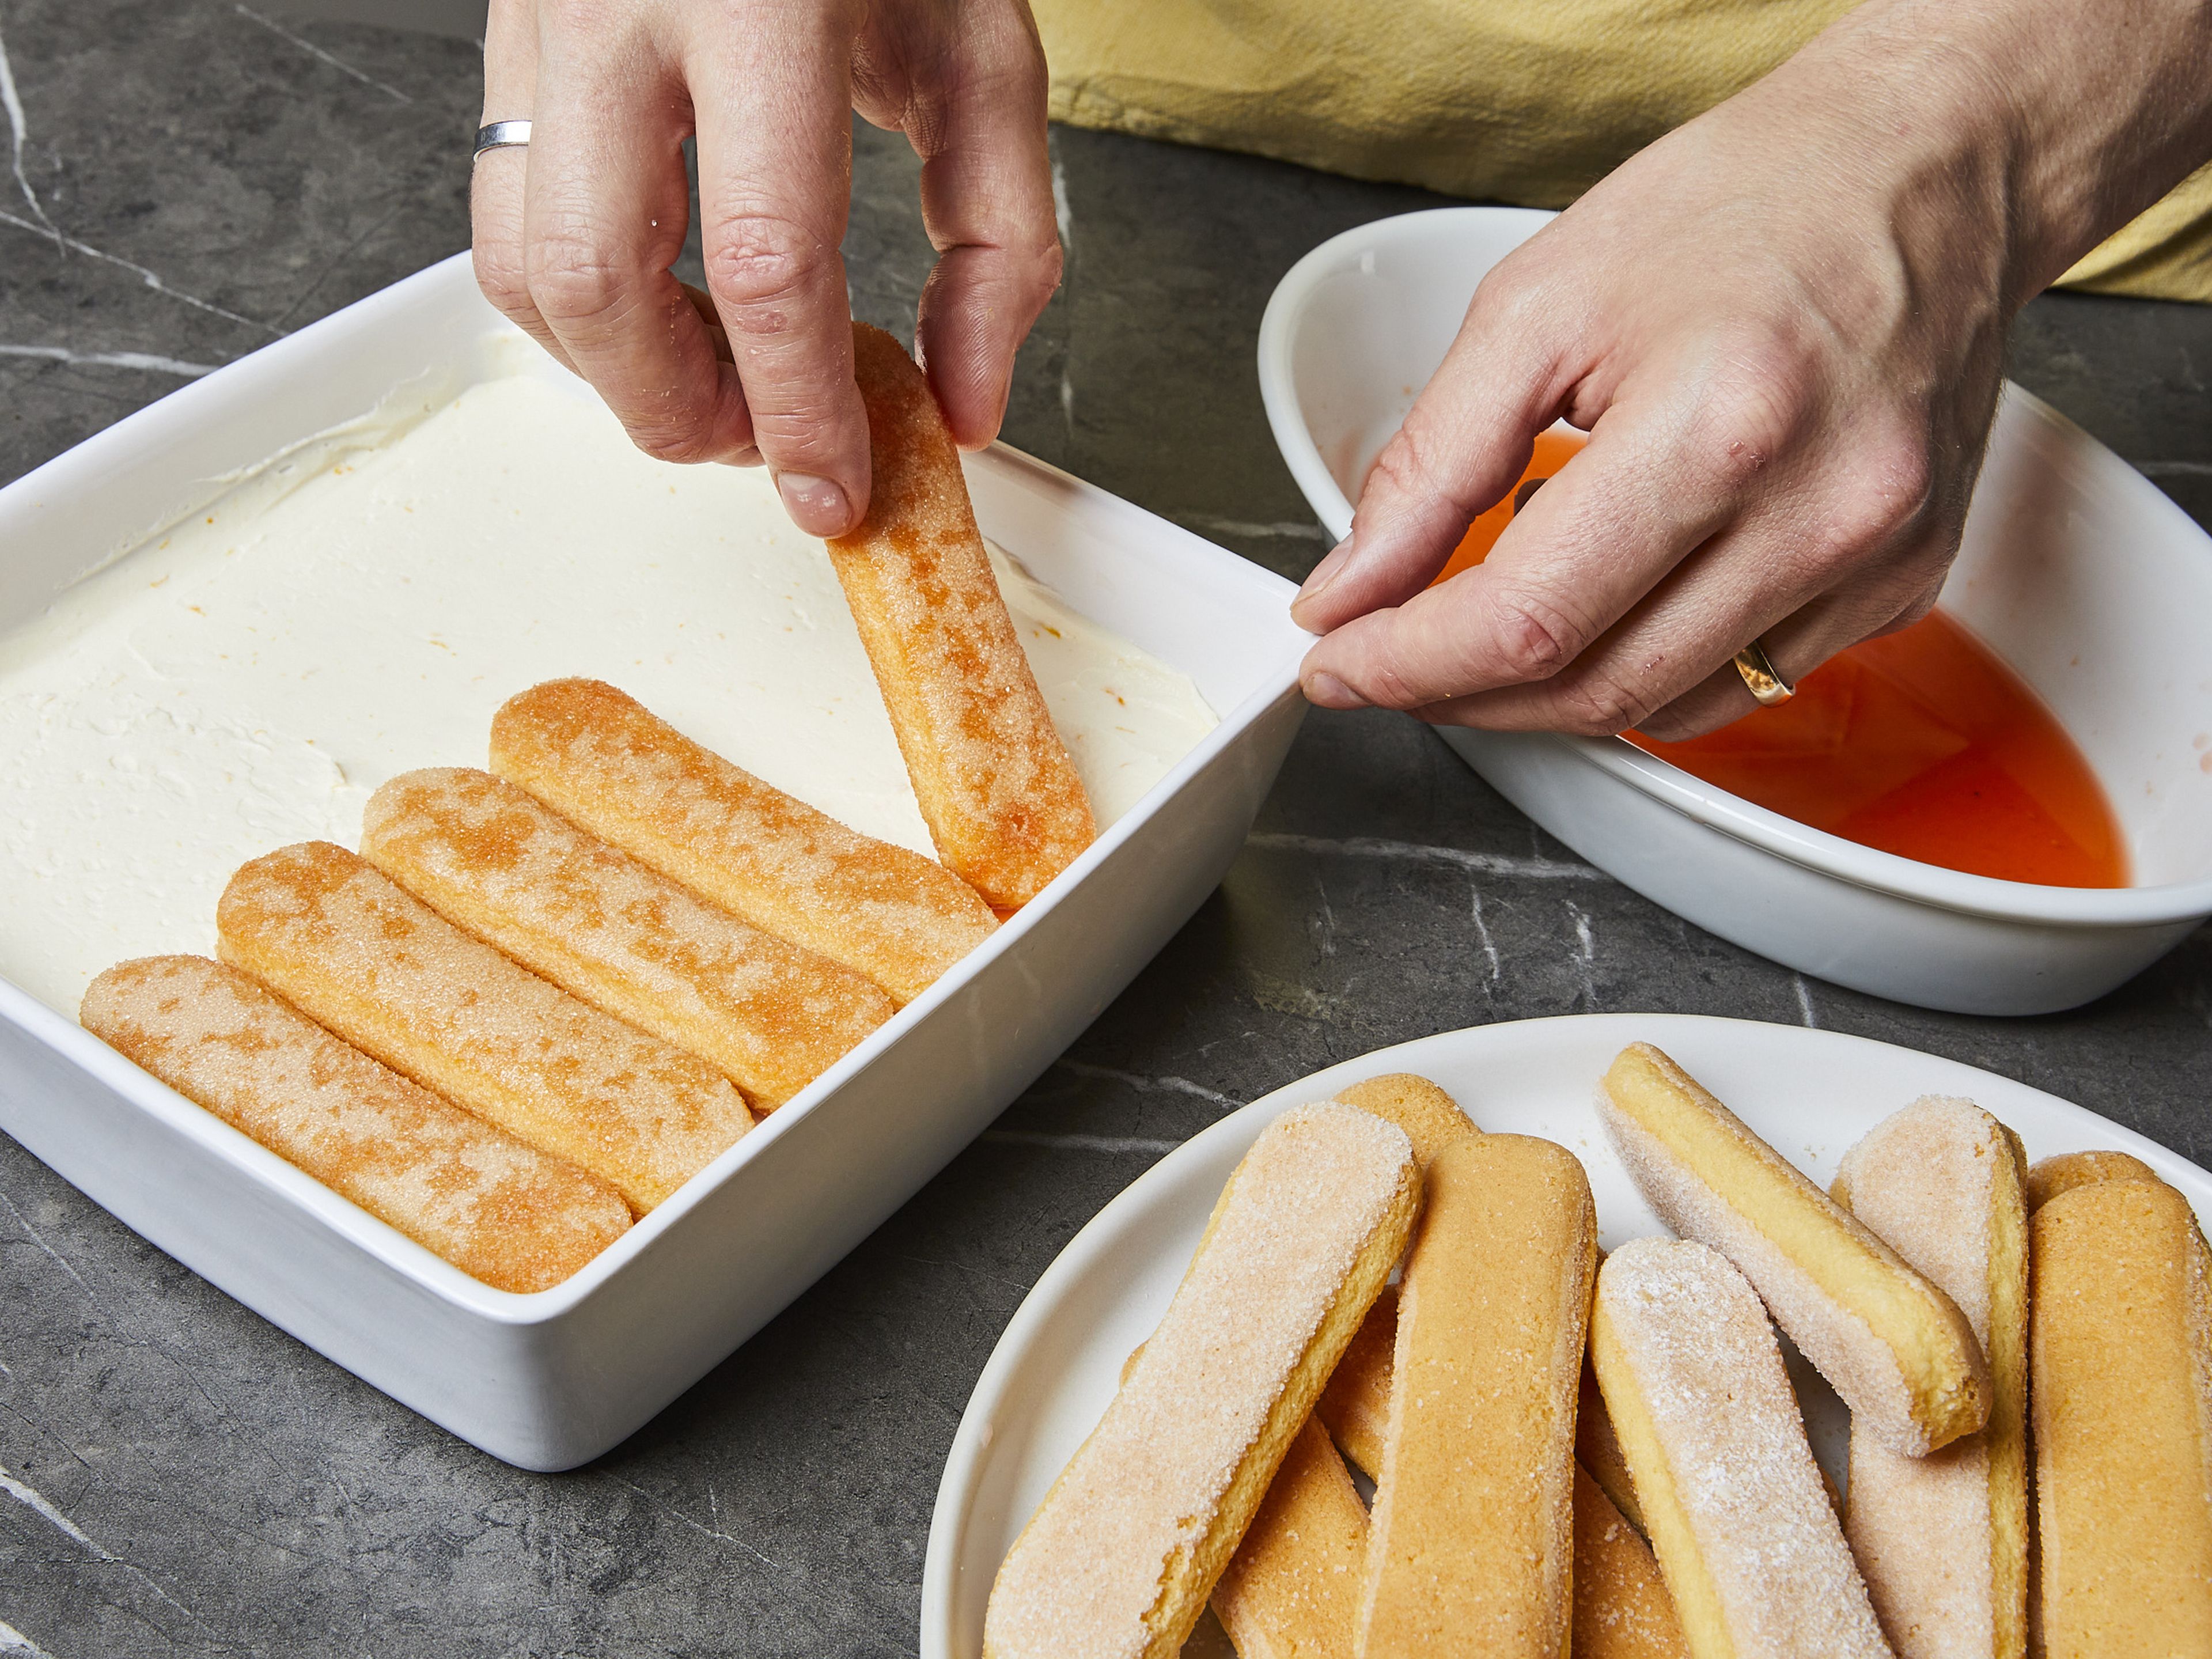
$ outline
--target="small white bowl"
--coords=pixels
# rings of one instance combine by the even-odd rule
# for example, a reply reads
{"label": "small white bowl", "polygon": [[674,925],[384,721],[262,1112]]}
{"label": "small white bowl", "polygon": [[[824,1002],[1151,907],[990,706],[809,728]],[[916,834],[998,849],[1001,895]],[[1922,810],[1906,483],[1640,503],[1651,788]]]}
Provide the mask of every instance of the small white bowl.
{"label": "small white bowl", "polygon": [[[2118,814],[2136,885],[2115,890],[2051,888],[1966,874],[1865,848],[1748,803],[1620,739],[1438,728],[1478,773],[1553,836],[1630,886],[1711,932],[1791,967],[1850,988],[1928,1007],[1982,1014],[2032,1014],[2075,1006],[2116,988],[2177,945],[2212,912],[2212,541],[2169,499],[2111,452],[2024,390],[2008,383],[1943,607],[2029,682],[2084,750]],[[1271,297],[1258,341],[1261,392],[1278,447],[1315,512],[1335,536],[1349,533],[1356,486],[1439,363],[1485,272],[1553,216],[1529,210],[1471,208],[1419,212],[1356,228],[1319,246],[1290,270]]]}

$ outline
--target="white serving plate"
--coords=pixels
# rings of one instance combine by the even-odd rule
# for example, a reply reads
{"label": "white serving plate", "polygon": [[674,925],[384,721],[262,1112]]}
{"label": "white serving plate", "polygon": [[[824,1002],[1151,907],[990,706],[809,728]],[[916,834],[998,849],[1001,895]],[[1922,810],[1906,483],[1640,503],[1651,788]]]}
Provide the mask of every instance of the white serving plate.
{"label": "white serving plate", "polygon": [[[1629,885],[1705,928],[1791,967],[1854,988],[1926,1006],[1984,1014],[2030,1014],[2078,1006],[2118,986],[2179,944],[2212,909],[2212,538],[2134,469],[2028,392],[2008,384],[1942,605],[2033,685],[2086,751],[2118,816],[2136,885],[2114,890],[2042,887],[1954,872],[1856,845],[1746,802],[1620,740],[1439,727],[1440,734],[1489,782],[1558,838]],[[1526,209],[1464,208],[1416,213],[1356,228],[1318,246],[1291,270],[1271,297],[1258,343],[1262,394],[1279,448],[1316,513],[1335,536],[1348,534],[1359,482],[1440,362],[1483,275],[1554,216]]]}
{"label": "white serving plate", "polygon": [[[1802,1028],[1692,1016],[1618,1014],[1519,1021],[1453,1031],[1368,1054],[1274,1091],[1217,1123],[1161,1160],[1102,1210],[1063,1249],[1018,1310],[981,1373],[956,1434],[934,1510],[924,1569],[921,1659],[976,1659],[989,1591],[1000,1564],[1059,1472],[1104,1413],[1128,1353],[1153,1333],[1182,1278],[1223,1183],[1264,1127],[1279,1114],[1382,1073],[1413,1072],[1439,1082],[1485,1130],[1541,1136],[1565,1145],[1581,1158],[1590,1177],[1603,1248],[1665,1232],[1612,1152],[1594,1108],[1597,1081],[1619,1049],[1638,1039],[1658,1044],[1825,1188],[1847,1148],[1887,1115],[1926,1093],[1968,1097],[2018,1132],[2031,1159],[2068,1150],[2112,1147],[2140,1157],[2187,1196],[2202,1221],[2212,1221],[2212,1176],[2152,1141],[2050,1094],[1960,1063],[1861,1038]],[[1793,1363],[1816,1454],[1842,1485],[1848,1415],[1817,1376]]]}
{"label": "white serving plate", "polygon": [[[783,1308],[967,1144],[1093,1019],[1213,889],[1236,854],[1301,721],[1294,670],[1304,640],[1286,617],[1289,584],[1195,536],[1003,446],[966,460],[981,526],[1081,612],[1189,674],[1224,720],[1216,731],[993,939],[564,1285],[532,1296],[500,1292],[467,1277],[222,1123],[15,986],[0,979],[0,1127],[137,1231],[272,1322],[389,1395],[498,1457],[534,1469],[575,1466],[621,1441]],[[374,406],[396,386],[423,375],[458,390],[489,371],[485,341],[507,326],[479,296],[464,253],[186,386],[0,490],[0,630],[18,625],[79,576],[215,497],[229,475]],[[331,664],[374,696],[376,664]]]}

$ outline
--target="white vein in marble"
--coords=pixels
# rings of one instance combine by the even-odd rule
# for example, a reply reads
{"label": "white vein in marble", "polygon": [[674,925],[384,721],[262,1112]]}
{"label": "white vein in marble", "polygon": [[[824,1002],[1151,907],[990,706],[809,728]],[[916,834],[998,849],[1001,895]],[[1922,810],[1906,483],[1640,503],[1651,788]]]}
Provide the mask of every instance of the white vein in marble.
{"label": "white vein in marble", "polygon": [[0,343],[0,356],[44,359],[74,366],[112,367],[169,374],[185,378],[197,378],[213,373],[216,366],[196,363],[160,355],[128,351],[79,351],[58,346]]}

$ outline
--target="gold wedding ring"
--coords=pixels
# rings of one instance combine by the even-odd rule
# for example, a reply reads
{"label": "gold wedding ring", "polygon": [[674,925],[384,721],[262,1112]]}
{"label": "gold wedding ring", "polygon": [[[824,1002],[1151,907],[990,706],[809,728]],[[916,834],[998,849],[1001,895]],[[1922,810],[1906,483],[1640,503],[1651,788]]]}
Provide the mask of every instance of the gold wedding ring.
{"label": "gold wedding ring", "polygon": [[1762,642],[1756,638],[1733,658],[1734,664],[1746,686],[1759,703],[1770,708],[1788,702],[1795,694],[1795,687],[1780,677]]}

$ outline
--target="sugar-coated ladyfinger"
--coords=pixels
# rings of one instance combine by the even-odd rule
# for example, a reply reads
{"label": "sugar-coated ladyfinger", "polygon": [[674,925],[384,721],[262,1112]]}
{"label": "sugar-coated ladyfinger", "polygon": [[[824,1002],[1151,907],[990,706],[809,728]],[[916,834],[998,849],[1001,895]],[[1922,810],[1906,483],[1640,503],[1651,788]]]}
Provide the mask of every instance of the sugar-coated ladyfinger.
{"label": "sugar-coated ladyfinger", "polygon": [[872,477],[870,510],[859,528],[829,544],[830,554],[884,697],[923,816],[942,860],[1002,911],[1026,903],[1096,838],[1096,825],[1083,786],[1048,710],[1002,598],[969,500],[957,450],[924,374],[895,337],[876,328],[854,325],[854,369],[869,419]]}
{"label": "sugar-coated ladyfinger", "polygon": [[537,1150],[414,1084],[324,1029],[241,971],[200,957],[178,956],[126,961],[94,978],[82,1000],[82,1024],[128,1058],[223,1121],[455,1267],[497,1289],[527,1293],[565,1280],[629,1227],[631,1214],[617,1191],[582,1168]]}
{"label": "sugar-coated ladyfinger", "polygon": [[1967,1320],[1990,1364],[1993,1403],[1985,1428],[1922,1457],[1907,1457],[1853,1423],[1844,1527],[1884,1632],[1902,1659],[2018,1659],[2026,1653],[2028,1535],[2027,1486],[2027,1243],[2022,1171],[2002,1125],[1970,1102],[1930,1096],[1888,1117],[1845,1153],[1832,1194],[1948,1296]]}
{"label": "sugar-coated ladyfinger", "polygon": [[872,978],[903,1006],[989,935],[998,924],[982,897],[949,869],[910,850],[866,836],[755,777],[681,734],[614,686],[574,678],[545,683],[509,699],[494,716],[489,769],[537,797],[561,815],[743,920]]}
{"label": "sugar-coated ladyfinger", "polygon": [[2040,1651],[2051,1659],[2212,1654],[2212,1283],[2205,1243],[2186,1200],[2160,1181],[2112,1180],[2079,1186],[2045,1202],[2032,1216],[2031,1387],[2039,1563]]}
{"label": "sugar-coated ladyfinger", "polygon": [[735,918],[559,817],[527,793],[487,773],[466,769],[433,769],[405,774],[382,785],[365,808],[362,854],[441,913],[566,991],[715,1065],[751,1101],[770,1109],[786,1102],[896,1011],[888,992],[860,974]]}
{"label": "sugar-coated ladyfinger", "polygon": [[1445,1148],[1427,1169],[1425,1206],[1401,1280],[1388,1428],[1370,1524],[1358,1652],[1366,1659],[1458,1651],[1557,1659],[1571,1629],[1572,1494],[1575,1413],[1595,1251],[1595,1218],[1586,1175],[1571,1152],[1547,1140],[1486,1133]]}
{"label": "sugar-coated ladyfinger", "polygon": [[1890,1652],[1817,1470],[1771,1322],[1750,1283],[1718,1252],[1696,1242],[1640,1238],[1613,1252],[1600,1272],[1591,1318],[1591,1350],[1601,1386],[1634,1481],[1649,1534],[1691,1654],[1701,1659],[1887,1659]]}
{"label": "sugar-coated ladyfinger", "polygon": [[2129,1153],[2114,1150],[2087,1150],[2053,1155],[2037,1161],[2028,1168],[2026,1182],[2027,1209],[2031,1213],[2046,1202],[2078,1186],[2113,1180],[2158,1181],[2160,1177],[2148,1164]]}
{"label": "sugar-coated ladyfinger", "polygon": [[1662,1576],[1649,1545],[1592,1476],[1579,1463],[1575,1472],[1572,1659],[1687,1659],[1688,1650]]}
{"label": "sugar-coated ladyfinger", "polygon": [[1597,1106],[1613,1145],[1644,1198],[1677,1234],[1717,1248],[1748,1279],[1784,1331],[1866,1426],[1905,1455],[1918,1455],[1982,1427],[1991,1395],[1987,1367],[1970,1328],[1951,1300],[1835,1202],[1655,1047],[1638,1042],[1624,1050],[1604,1076]]}
{"label": "sugar-coated ladyfinger", "polygon": [[746,1132],[752,1121],[738,1091],[707,1062],[605,1013],[532,974],[448,921],[356,855],[331,843],[307,842],[253,860],[234,873],[217,907],[221,954],[326,1027],[400,1073],[543,1150],[580,1164],[609,1181],[641,1215]]}
{"label": "sugar-coated ladyfinger", "polygon": [[1310,1417],[1293,1441],[1239,1546],[1213,1589],[1211,1604],[1241,1659],[1352,1659],[1366,1547],[1368,1514],[1341,1457],[1319,1422]]}
{"label": "sugar-coated ladyfinger", "polygon": [[1325,1103],[1291,1109],[1267,1126],[1230,1178],[1176,1294],[1098,1425],[1070,1461],[1001,1565],[986,1609],[985,1659],[1172,1659],[1195,1623],[1331,1370],[1402,1251],[1419,1203],[1419,1174],[1407,1139],[1398,1128],[1350,1107]]}

